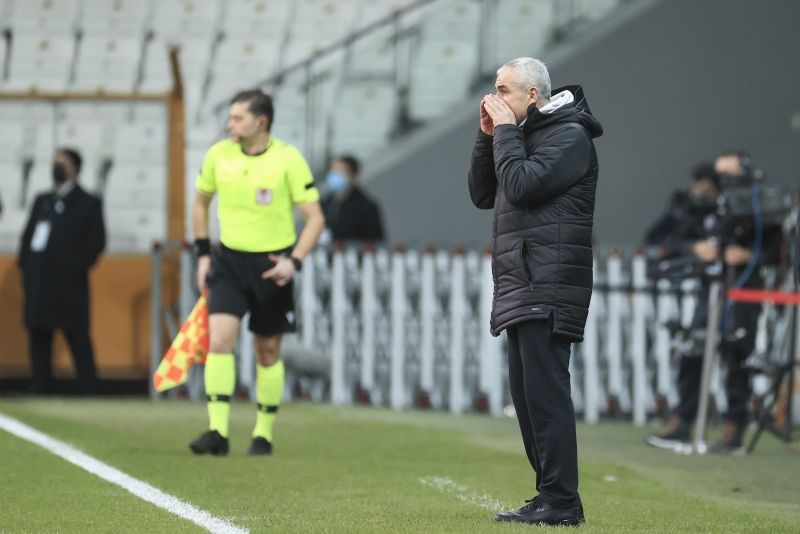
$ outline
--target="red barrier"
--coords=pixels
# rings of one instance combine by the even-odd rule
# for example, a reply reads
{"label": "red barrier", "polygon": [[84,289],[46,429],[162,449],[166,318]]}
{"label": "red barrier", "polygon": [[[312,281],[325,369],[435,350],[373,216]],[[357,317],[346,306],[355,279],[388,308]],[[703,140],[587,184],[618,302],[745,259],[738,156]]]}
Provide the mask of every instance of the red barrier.
{"label": "red barrier", "polygon": [[752,289],[729,289],[727,295],[728,299],[735,301],[746,302],[753,302],[757,303],[770,302],[776,304],[789,304],[800,305],[800,293],[795,293],[776,291],[772,291]]}

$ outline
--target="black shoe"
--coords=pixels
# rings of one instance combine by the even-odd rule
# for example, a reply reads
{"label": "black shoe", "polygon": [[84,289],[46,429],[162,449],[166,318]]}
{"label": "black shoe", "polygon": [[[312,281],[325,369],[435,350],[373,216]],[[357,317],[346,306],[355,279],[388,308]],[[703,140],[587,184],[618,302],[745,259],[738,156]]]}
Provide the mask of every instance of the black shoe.
{"label": "black shoe", "polygon": [[227,455],[229,450],[229,440],[221,436],[217,430],[210,430],[201,435],[199,438],[190,443],[190,449],[196,454],[202,454],[211,453],[212,455],[223,456]]}
{"label": "black shoe", "polygon": [[578,526],[585,521],[582,505],[579,503],[574,507],[562,509],[555,509],[551,506],[545,503],[538,496],[527,502],[527,504],[518,510],[500,513],[494,516],[494,520],[498,522],[514,522],[543,525],[558,526]]}
{"label": "black shoe", "polygon": [[247,455],[271,455],[272,451],[272,447],[271,443],[262,437],[254,437],[252,441],[251,445],[247,452]]}
{"label": "black shoe", "polygon": [[728,422],[723,429],[723,434],[719,441],[718,441],[710,447],[710,452],[725,454],[744,454],[745,450],[743,446],[743,437],[746,430],[746,426]]}
{"label": "black shoe", "polygon": [[676,414],[670,420],[664,432],[660,434],[647,436],[644,441],[649,445],[659,448],[674,450],[689,442],[691,437],[691,422],[680,419]]}

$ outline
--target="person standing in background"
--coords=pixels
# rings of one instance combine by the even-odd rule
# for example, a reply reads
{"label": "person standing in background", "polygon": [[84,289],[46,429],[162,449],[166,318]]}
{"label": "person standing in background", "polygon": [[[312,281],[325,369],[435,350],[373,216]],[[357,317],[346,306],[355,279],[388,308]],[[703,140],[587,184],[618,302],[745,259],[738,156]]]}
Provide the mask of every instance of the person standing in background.
{"label": "person standing in background", "polygon": [[90,335],[89,292],[88,273],[105,247],[106,238],[101,201],[81,188],[77,182],[83,160],[77,151],[67,148],[56,151],[53,167],[54,190],[37,196],[21,240],[18,263],[22,271],[25,296],[24,323],[29,332],[32,377],[31,392],[37,394],[48,393],[51,387],[51,366],[53,334],[56,329],[62,330],[70,347],[82,393],[88,395],[97,393],[97,378]]}
{"label": "person standing in background", "polygon": [[331,163],[329,172],[326,178],[326,185],[329,193],[321,202],[323,212],[326,218],[327,234],[325,241],[363,241],[376,242],[385,240],[380,207],[374,200],[370,199],[358,185],[358,179],[360,168],[360,163],[355,157],[345,155],[334,159]]}

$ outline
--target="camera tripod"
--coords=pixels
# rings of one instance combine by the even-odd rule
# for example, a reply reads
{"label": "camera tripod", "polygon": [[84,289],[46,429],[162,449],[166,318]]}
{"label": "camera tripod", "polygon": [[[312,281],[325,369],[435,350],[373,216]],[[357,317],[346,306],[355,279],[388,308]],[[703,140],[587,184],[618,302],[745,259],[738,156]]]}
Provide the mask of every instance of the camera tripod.
{"label": "camera tripod", "polygon": [[[792,305],[791,331],[789,341],[789,357],[774,370],[769,390],[762,398],[756,414],[758,427],[747,448],[748,453],[752,453],[764,430],[768,430],[782,440],[789,443],[792,439],[792,398],[794,391],[794,371],[800,361],[800,357],[797,353],[797,338],[799,325],[797,309],[800,304],[800,293],[793,293],[752,289],[732,289],[727,291],[727,298],[732,301],[783,304]],[[681,450],[686,454],[704,454],[709,450],[705,440],[708,415],[712,373],[716,364],[719,329],[709,326],[703,356],[703,368],[700,386],[700,403],[697,415],[697,426],[695,430],[695,441]],[[720,280],[715,280],[711,285],[709,292],[709,308],[708,325],[719,325],[722,312],[724,283]],[[787,404],[783,420],[783,428],[776,428],[772,413],[780,399],[780,391],[787,378],[789,383]]]}
{"label": "camera tripod", "polygon": [[[767,430],[786,443],[792,442],[793,419],[794,372],[800,361],[797,354],[797,338],[800,327],[798,308],[800,304],[800,293],[759,292],[762,293],[777,293],[772,301],[787,304],[795,304],[790,309],[791,317],[790,321],[789,352],[787,361],[779,364],[772,372],[770,388],[760,399],[755,415],[758,426],[756,431],[747,447],[747,452],[752,453],[763,431]],[[786,407],[783,416],[783,424],[781,429],[776,426],[773,414],[781,398],[781,388],[788,380]]]}

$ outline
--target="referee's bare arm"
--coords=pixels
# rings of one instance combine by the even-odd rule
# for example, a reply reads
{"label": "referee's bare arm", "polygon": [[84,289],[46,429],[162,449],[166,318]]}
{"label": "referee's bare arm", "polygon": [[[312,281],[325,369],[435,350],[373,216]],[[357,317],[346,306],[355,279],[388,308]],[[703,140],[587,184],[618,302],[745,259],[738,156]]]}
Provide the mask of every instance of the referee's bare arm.
{"label": "referee's bare arm", "polygon": [[[315,246],[325,227],[325,220],[319,200],[297,206],[306,224],[291,255],[302,262]],[[275,267],[262,274],[262,278],[272,278],[278,286],[283,286],[290,282],[296,271],[293,262],[287,258],[271,255],[270,259],[276,263]]]}
{"label": "referee's bare arm", "polygon": [[[193,231],[195,239],[207,239],[209,236],[209,206],[213,198],[213,194],[210,195],[197,190],[193,204],[192,213]],[[198,258],[197,281],[199,289],[201,293],[206,289],[206,281],[211,271],[210,255],[203,255]]]}
{"label": "referee's bare arm", "polygon": [[302,261],[303,261],[315,246],[325,228],[325,219],[322,211],[320,201],[298,205],[297,207],[306,223],[306,224],[291,255]]}

